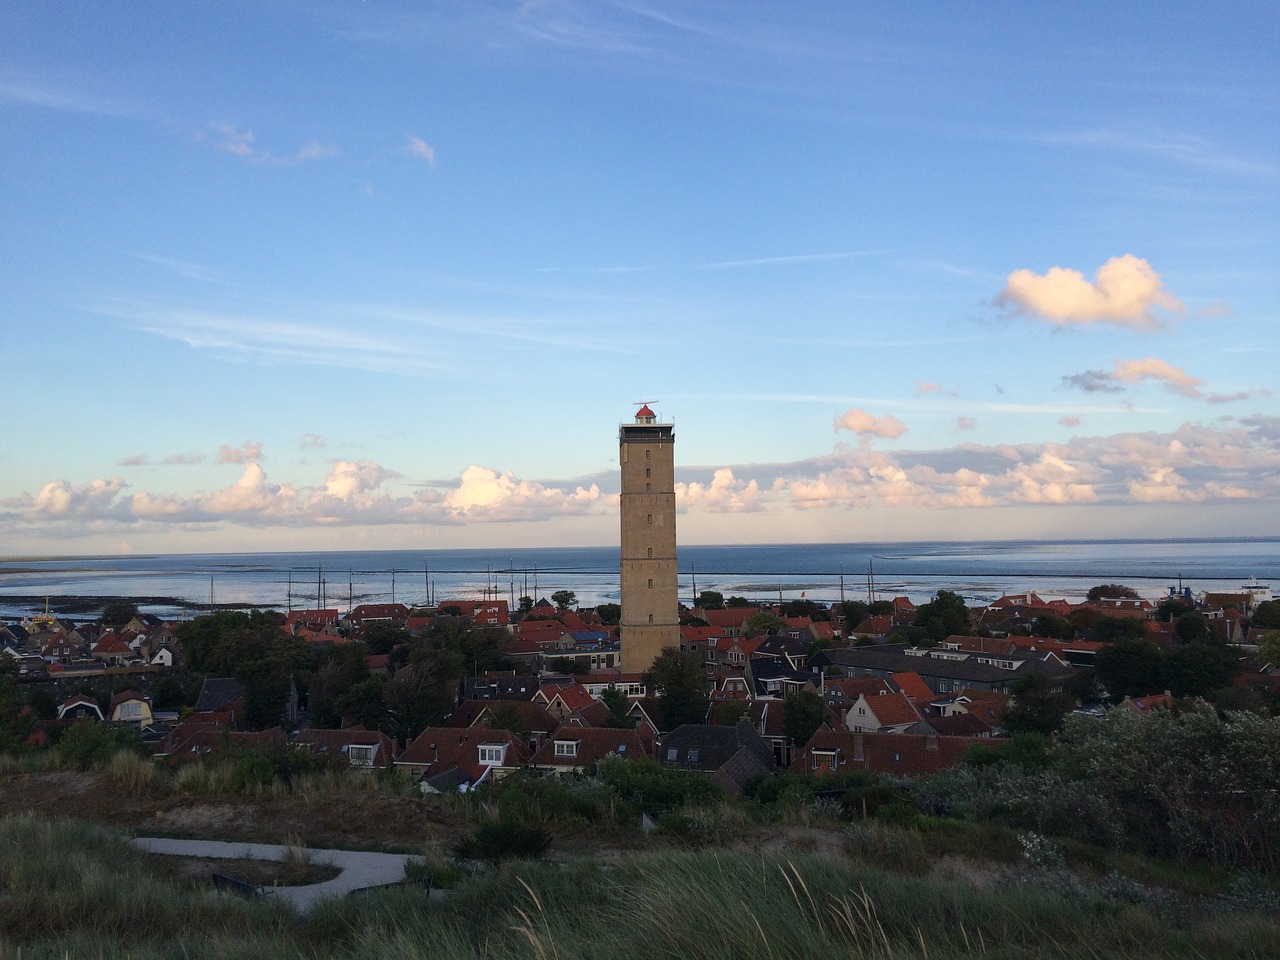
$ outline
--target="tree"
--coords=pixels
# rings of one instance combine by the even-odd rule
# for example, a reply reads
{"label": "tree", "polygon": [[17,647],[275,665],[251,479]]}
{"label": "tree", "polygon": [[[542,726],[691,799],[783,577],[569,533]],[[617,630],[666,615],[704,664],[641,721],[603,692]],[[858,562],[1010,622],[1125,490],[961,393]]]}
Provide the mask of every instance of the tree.
{"label": "tree", "polygon": [[132,620],[138,613],[138,607],[130,601],[119,600],[106,604],[100,619],[103,626],[122,626]]}
{"label": "tree", "polygon": [[962,597],[951,591],[939,590],[934,600],[917,608],[914,625],[925,629],[933,643],[939,643],[951,635],[968,633],[970,629],[968,610]]}
{"label": "tree", "polygon": [[730,596],[725,601],[726,608],[734,608],[747,607],[752,605],[750,601],[746,598],[741,596]]}
{"label": "tree", "polygon": [[620,622],[621,612],[621,608],[620,604],[612,603],[603,603],[596,606],[596,614],[605,625],[615,625]]}
{"label": "tree", "polygon": [[629,715],[630,702],[624,693],[616,687],[609,687],[602,693],[600,700],[610,708],[610,715],[605,722],[605,727],[629,729],[635,727],[635,722]]}
{"label": "tree", "polygon": [[1149,638],[1144,622],[1138,619],[1118,618],[1103,616],[1096,620],[1092,627],[1092,640],[1102,643],[1117,643],[1128,640],[1140,641]]}
{"label": "tree", "polygon": [[1096,676],[1116,703],[1126,696],[1145,696],[1162,690],[1162,659],[1159,649],[1148,640],[1125,639],[1118,643],[1109,644],[1099,649],[1096,656]]}
{"label": "tree", "polygon": [[1069,639],[1074,635],[1074,630],[1070,622],[1065,618],[1055,614],[1042,614],[1033,621],[1031,629],[1031,636],[1048,638]]}
{"label": "tree", "polygon": [[518,610],[521,615],[526,614],[530,612],[534,605],[534,601],[532,597],[526,595],[520,597],[518,603]]}
{"label": "tree", "polygon": [[797,745],[807,744],[817,730],[827,722],[831,714],[819,693],[810,690],[802,690],[785,698],[783,705],[783,734]]}
{"label": "tree", "polygon": [[1099,585],[1090,588],[1086,595],[1086,602],[1095,603],[1103,599],[1140,599],[1139,594],[1134,590],[1124,585],[1111,583]]}
{"label": "tree", "polygon": [[868,618],[869,612],[868,604],[861,601],[845,601],[836,607],[836,611],[842,619],[845,633],[850,633],[858,627],[862,622]]}
{"label": "tree", "polygon": [[577,600],[575,591],[569,590],[558,590],[551,594],[551,600],[561,612],[568,610],[571,606],[576,606]]}
{"label": "tree", "polygon": [[1238,669],[1237,657],[1224,646],[1203,642],[1190,642],[1170,649],[1163,657],[1163,674],[1166,686],[1170,692],[1179,697],[1204,697],[1231,684]]}
{"label": "tree", "polygon": [[749,635],[767,634],[771,633],[776,634],[787,628],[786,620],[767,611],[759,611],[747,619],[743,625]]}
{"label": "tree", "polygon": [[364,642],[370,654],[389,654],[396,646],[409,642],[411,638],[406,630],[401,626],[387,622],[375,622],[366,627],[364,633]]}
{"label": "tree", "polygon": [[705,722],[708,706],[707,679],[695,656],[672,646],[664,648],[644,675],[644,682],[652,690],[657,690],[663,726],[668,731],[682,724],[700,724]]}
{"label": "tree", "polygon": [[1012,689],[1013,697],[1002,712],[1001,725],[1011,733],[1033,733],[1048,736],[1060,729],[1066,716],[1075,707],[1075,701],[1070,695],[1053,689],[1052,683],[1044,673],[1033,672],[1019,680]]}
{"label": "tree", "polygon": [[1179,642],[1185,644],[1196,644],[1207,643],[1210,638],[1208,622],[1204,616],[1197,612],[1187,612],[1178,617],[1175,624],[1175,634]]}
{"label": "tree", "polygon": [[1263,634],[1259,646],[1259,655],[1267,662],[1273,664],[1280,664],[1280,630],[1274,630]]}
{"label": "tree", "polygon": [[1268,630],[1280,630],[1280,600],[1267,600],[1258,604],[1253,613],[1250,624],[1254,628]]}
{"label": "tree", "polygon": [[782,616],[787,617],[807,617],[814,622],[830,620],[830,614],[827,609],[814,601],[803,599],[787,601],[782,607]]}
{"label": "tree", "polygon": [[695,605],[705,610],[717,610],[724,609],[725,605],[725,600],[723,594],[717,591],[706,590],[699,593],[696,600]]}

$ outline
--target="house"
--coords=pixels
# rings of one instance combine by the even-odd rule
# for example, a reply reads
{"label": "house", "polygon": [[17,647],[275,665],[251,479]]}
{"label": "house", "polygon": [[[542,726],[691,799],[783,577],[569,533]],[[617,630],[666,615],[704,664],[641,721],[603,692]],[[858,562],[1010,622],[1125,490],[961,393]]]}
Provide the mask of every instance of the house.
{"label": "house", "polygon": [[744,784],[754,776],[776,772],[777,768],[772,749],[760,735],[750,720],[744,718],[732,727],[722,726],[685,724],[677,727],[663,738],[658,754],[660,762],[666,766],[708,773],[728,792],[741,793]]}
{"label": "house", "polygon": [[941,736],[936,734],[895,734],[836,731],[820,728],[806,746],[797,753],[790,768],[792,773],[813,775],[860,770],[903,777],[932,774],[955,765],[975,741],[966,737]]}
{"label": "house", "polygon": [[763,698],[782,699],[806,689],[820,692],[822,677],[804,670],[794,669],[786,658],[777,659],[754,657],[748,662],[744,675],[748,696],[753,699]]}
{"label": "house", "polygon": [[112,697],[108,712],[109,721],[120,723],[128,723],[141,728],[150,726],[154,720],[150,698],[135,690],[125,690]]}
{"label": "house", "polygon": [[844,725],[849,731],[892,733],[923,732],[921,716],[909,697],[901,692],[882,696],[871,696],[861,695],[841,714]]}
{"label": "house", "polygon": [[91,647],[90,654],[94,659],[100,660],[110,665],[119,665],[135,658],[135,652],[124,640],[121,636],[115,633],[106,633],[99,638],[98,642]]}
{"label": "house", "polygon": [[279,727],[257,732],[235,731],[228,726],[229,714],[211,714],[193,715],[177,724],[157,747],[155,758],[177,762],[186,762],[225,752],[247,752],[271,747],[284,748],[287,742],[284,731]]}
{"label": "house", "polygon": [[532,752],[540,748],[550,734],[560,725],[560,721],[547,710],[544,704],[531,701],[464,701],[448,718],[445,725],[458,728],[475,727],[513,727]]}
{"label": "house", "polygon": [[1148,716],[1155,710],[1160,709],[1169,710],[1174,707],[1174,699],[1168,690],[1162,694],[1139,697],[1125,697],[1117,707],[1126,709],[1140,716]]}
{"label": "house", "polygon": [[91,697],[83,695],[77,695],[70,698],[58,706],[57,716],[59,720],[93,719],[99,721],[105,720],[101,707],[97,700]]}
{"label": "house", "polygon": [[544,703],[548,712],[561,724],[570,724],[582,726],[601,726],[609,718],[611,711],[607,705],[591,696],[583,685],[576,683],[570,683],[563,685],[550,685],[543,687],[535,697],[535,701]]}
{"label": "house", "polygon": [[654,739],[647,730],[633,729],[567,727],[556,731],[531,758],[531,765],[536,769],[558,774],[581,772],[608,756],[614,755],[627,759],[643,756],[654,756]]}
{"label": "house", "polygon": [[394,767],[416,777],[423,792],[469,791],[490,779],[498,779],[528,763],[531,753],[515,734],[486,727],[473,727],[462,729],[446,727],[428,727],[396,759]]}
{"label": "house", "polygon": [[332,757],[345,757],[351,767],[367,772],[380,768],[384,769],[391,768],[398,754],[395,740],[379,731],[365,729],[363,725],[335,730],[308,729],[299,732],[295,742],[315,753]]}
{"label": "house", "polygon": [[236,728],[242,723],[244,712],[244,689],[242,684],[234,678],[206,678],[203,683],[193,711],[197,714],[229,714],[231,718],[231,725]]}
{"label": "house", "polygon": [[949,694],[967,690],[986,690],[1008,693],[1021,678],[1034,672],[1043,674],[1057,687],[1076,672],[1051,653],[1039,656],[1019,651],[1008,653],[986,653],[944,648],[917,648],[902,644],[887,645],[823,650],[811,659],[811,666],[820,671],[832,666],[848,677],[876,676],[888,679],[897,673],[912,672],[918,674],[934,694]]}

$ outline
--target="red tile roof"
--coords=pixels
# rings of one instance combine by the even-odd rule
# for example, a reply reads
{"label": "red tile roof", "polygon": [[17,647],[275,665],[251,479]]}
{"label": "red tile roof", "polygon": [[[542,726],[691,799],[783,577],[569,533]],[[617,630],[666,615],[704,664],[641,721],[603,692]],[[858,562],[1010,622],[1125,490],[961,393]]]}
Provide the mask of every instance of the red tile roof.
{"label": "red tile roof", "polygon": [[796,754],[791,769],[793,773],[812,774],[834,771],[865,770],[900,776],[914,776],[931,774],[955,765],[975,741],[967,737],[907,734],[855,733],[820,728],[806,746]]}

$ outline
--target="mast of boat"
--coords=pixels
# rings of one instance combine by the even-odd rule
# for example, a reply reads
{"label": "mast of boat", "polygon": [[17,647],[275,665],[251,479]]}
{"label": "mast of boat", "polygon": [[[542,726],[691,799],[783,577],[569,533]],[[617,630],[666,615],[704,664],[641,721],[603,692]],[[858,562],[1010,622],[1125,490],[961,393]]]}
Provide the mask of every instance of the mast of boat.
{"label": "mast of boat", "polygon": [[868,564],[867,586],[868,592],[868,603],[874,603],[876,599],[875,581],[874,576],[873,559],[869,557]]}
{"label": "mast of boat", "polygon": [[348,609],[348,619],[351,615],[353,610],[353,572],[349,567],[349,586]]}
{"label": "mast of boat", "polygon": [[396,569],[393,565],[391,569],[391,603],[394,604],[396,595]]}
{"label": "mast of boat", "polygon": [[690,566],[691,572],[692,584],[691,586],[693,598],[693,603],[696,605],[699,594],[698,593],[696,583],[696,566],[691,562]]}
{"label": "mast of boat", "polygon": [[843,611],[845,602],[845,587],[843,567],[843,562],[840,565],[839,581],[840,593],[840,599],[843,615]]}
{"label": "mast of boat", "polygon": [[287,590],[287,608],[290,615],[292,611],[292,571],[290,567],[288,571]]}

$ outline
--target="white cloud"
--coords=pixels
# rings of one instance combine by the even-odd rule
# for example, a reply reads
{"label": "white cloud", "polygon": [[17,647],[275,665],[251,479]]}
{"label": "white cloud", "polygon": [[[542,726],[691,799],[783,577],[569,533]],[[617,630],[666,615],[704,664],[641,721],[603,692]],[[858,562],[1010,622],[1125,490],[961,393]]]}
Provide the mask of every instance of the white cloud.
{"label": "white cloud", "polygon": [[1128,383],[1136,383],[1149,379],[1157,380],[1171,391],[1188,397],[1197,398],[1201,396],[1199,388],[1202,381],[1187,374],[1183,369],[1173,367],[1164,361],[1150,357],[1143,359],[1116,363],[1115,379]]}
{"label": "white cloud", "polygon": [[944,389],[940,384],[924,381],[916,381],[915,386],[917,393],[921,394],[942,393]]}
{"label": "white cloud", "polygon": [[220,445],[216,458],[216,464],[241,464],[253,462],[261,459],[262,446],[260,442],[247,441],[237,448],[224,444]]}
{"label": "white cloud", "polygon": [[847,430],[860,435],[871,435],[891,439],[901,436],[908,429],[902,421],[890,414],[878,418],[862,410],[856,409],[849,409],[835,421],[835,430]]}
{"label": "white cloud", "polygon": [[207,459],[205,455],[200,453],[178,453],[165,456],[161,462],[164,465],[194,465],[203,463]]}
{"label": "white cloud", "polygon": [[336,461],[327,476],[325,487],[328,494],[342,500],[350,500],[356,496],[378,488],[386,479],[399,477],[399,474],[389,470],[372,461]]}
{"label": "white cloud", "polygon": [[1081,418],[1071,415],[1061,417],[1058,421],[1059,425],[1070,428],[1078,427],[1081,422]]}
{"label": "white cloud", "polygon": [[118,461],[116,465],[123,466],[141,466],[149,463],[149,456],[144,453],[142,454],[137,454],[125,457]]}
{"label": "white cloud", "polygon": [[[339,152],[335,146],[314,141],[306,142],[292,154],[280,155],[260,149],[255,145],[255,133],[251,130],[241,130],[232,124],[222,121],[215,121],[208,124],[208,129],[212,134],[211,144],[214,148],[231,154],[249,162],[279,166],[294,166],[335,155]],[[204,140],[208,134],[202,131],[196,134],[196,140]]]}
{"label": "white cloud", "polygon": [[976,419],[963,415],[956,417],[955,426],[957,430],[971,430],[977,428],[977,423]]}
{"label": "white cloud", "polygon": [[696,507],[712,512],[747,512],[760,509],[762,505],[761,491],[756,480],[742,481],[736,480],[731,468],[721,468],[716,470],[710,483],[692,482],[675,484],[676,501],[681,510]]}
{"label": "white cloud", "polygon": [[312,433],[307,433],[300,436],[298,442],[299,447],[305,449],[321,449],[327,446],[327,441],[324,436]]}
{"label": "white cloud", "polygon": [[425,160],[429,166],[434,167],[436,163],[436,152],[433,146],[417,136],[409,136],[406,149],[410,156]]}
{"label": "white cloud", "polygon": [[1089,282],[1079,271],[1055,266],[1041,276],[1025,268],[1012,272],[997,300],[998,304],[1020,314],[1040,317],[1059,327],[1105,323],[1145,330],[1158,326],[1158,311],[1182,311],[1183,304],[1165,290],[1159,275],[1146,260],[1127,254],[1109,260],[1098,269],[1094,282]]}

